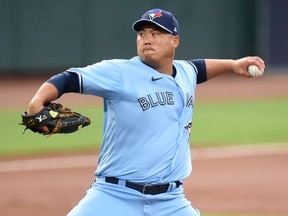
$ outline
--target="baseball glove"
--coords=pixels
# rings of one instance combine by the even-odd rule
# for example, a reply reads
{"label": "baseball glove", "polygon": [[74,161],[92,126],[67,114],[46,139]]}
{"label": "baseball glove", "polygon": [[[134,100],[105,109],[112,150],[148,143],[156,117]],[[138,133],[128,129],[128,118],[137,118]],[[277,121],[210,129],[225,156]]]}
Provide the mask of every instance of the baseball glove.
{"label": "baseball glove", "polygon": [[[45,135],[50,135],[58,133],[60,134],[65,133],[71,133],[75,132],[81,128],[89,125],[91,121],[88,117],[83,116],[76,112],[74,112],[67,108],[63,108],[62,104],[56,103],[47,103],[41,111],[37,113],[32,115],[28,115],[26,111],[21,114],[22,118],[22,123],[19,124],[26,126],[23,133],[24,134],[27,129],[29,129],[36,133],[39,133]],[[41,129],[42,126],[46,126],[49,131],[46,132]]]}

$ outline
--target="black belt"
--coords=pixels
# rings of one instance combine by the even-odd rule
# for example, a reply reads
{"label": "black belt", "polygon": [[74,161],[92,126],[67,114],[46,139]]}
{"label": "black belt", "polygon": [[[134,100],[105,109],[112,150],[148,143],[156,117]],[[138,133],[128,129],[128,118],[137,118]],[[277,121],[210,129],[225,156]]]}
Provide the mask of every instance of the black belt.
{"label": "black belt", "polygon": [[[167,192],[170,185],[168,182],[168,184],[154,185],[142,185],[126,181],[126,182],[125,186],[131,189],[133,189],[143,194],[146,194],[155,195]],[[111,183],[113,184],[117,184],[119,183],[119,179],[114,177],[105,177],[105,182]],[[180,181],[175,181],[176,187],[177,188],[182,184]]]}

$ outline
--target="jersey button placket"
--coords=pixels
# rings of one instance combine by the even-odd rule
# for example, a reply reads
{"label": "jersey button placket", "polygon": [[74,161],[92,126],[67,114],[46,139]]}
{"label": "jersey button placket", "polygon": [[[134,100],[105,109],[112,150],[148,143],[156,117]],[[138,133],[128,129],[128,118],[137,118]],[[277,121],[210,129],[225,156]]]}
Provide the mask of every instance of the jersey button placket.
{"label": "jersey button placket", "polygon": [[149,200],[149,196],[151,195],[146,195],[146,198],[144,202],[144,207],[143,211],[144,215],[143,213],[144,216],[149,216],[151,211],[151,201]]}

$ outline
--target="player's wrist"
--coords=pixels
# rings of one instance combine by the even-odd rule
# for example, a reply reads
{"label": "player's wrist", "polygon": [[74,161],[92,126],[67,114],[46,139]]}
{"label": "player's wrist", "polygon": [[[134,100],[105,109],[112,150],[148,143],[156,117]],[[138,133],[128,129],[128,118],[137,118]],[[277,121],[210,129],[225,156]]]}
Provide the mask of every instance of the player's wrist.
{"label": "player's wrist", "polygon": [[30,114],[35,114],[42,110],[44,106],[44,103],[42,103],[34,99],[32,99],[28,106],[27,113],[27,114],[32,115]]}

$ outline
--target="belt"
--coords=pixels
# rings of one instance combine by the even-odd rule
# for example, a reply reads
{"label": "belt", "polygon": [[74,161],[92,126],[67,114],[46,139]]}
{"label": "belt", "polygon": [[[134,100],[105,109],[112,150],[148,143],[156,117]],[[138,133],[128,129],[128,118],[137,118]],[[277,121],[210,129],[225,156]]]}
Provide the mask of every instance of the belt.
{"label": "belt", "polygon": [[[125,182],[125,186],[131,189],[133,189],[143,194],[158,195],[156,194],[166,193],[171,183],[156,185],[145,184],[145,185],[138,184],[127,181]],[[105,177],[105,182],[114,184],[118,184],[119,183],[119,179],[114,177]],[[176,184],[176,188],[183,184],[179,181],[174,181],[176,182],[171,182]]]}

